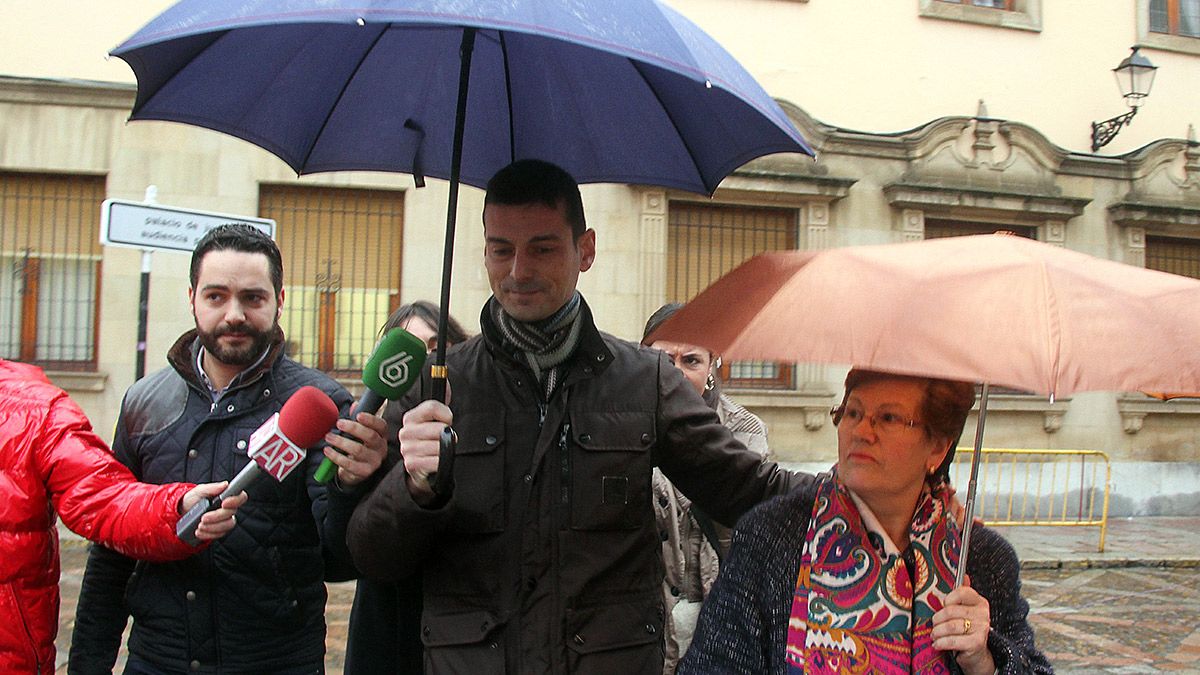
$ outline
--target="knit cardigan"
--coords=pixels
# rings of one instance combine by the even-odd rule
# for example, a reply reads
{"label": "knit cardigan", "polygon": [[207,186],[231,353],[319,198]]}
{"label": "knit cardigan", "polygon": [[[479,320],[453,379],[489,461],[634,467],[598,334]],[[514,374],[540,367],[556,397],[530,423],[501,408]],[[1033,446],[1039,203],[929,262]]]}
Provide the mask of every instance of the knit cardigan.
{"label": "knit cardigan", "polygon": [[[678,674],[707,673],[786,673],[785,652],[787,629],[805,539],[815,496],[815,483],[761,504],[742,518],[734,532],[732,549],[702,610],[692,644],[678,670]],[[1034,633],[1027,620],[1028,604],[1021,596],[1018,559],[1012,546],[994,531],[976,525],[971,541],[967,570],[973,588],[989,601],[991,626],[987,643],[999,672],[1013,675],[1054,673],[1050,664],[1034,644]]]}

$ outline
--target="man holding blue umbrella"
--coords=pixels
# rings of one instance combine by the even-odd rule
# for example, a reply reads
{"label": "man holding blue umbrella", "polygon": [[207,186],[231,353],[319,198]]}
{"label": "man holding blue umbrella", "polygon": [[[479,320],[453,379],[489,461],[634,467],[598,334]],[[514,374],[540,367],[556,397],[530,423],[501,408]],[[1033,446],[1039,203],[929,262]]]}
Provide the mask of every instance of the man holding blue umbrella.
{"label": "man holding blue umbrella", "polygon": [[[398,438],[402,460],[355,510],[347,540],[356,563],[367,576],[395,579],[424,570],[424,613],[421,630],[427,673],[659,673],[663,669],[660,537],[651,507],[651,470],[656,465],[697,504],[721,522],[732,524],[747,508],[804,480],[744,449],[663,355],[599,332],[575,283],[592,266],[596,253],[596,232],[587,228],[575,179],[557,166],[537,160],[517,160],[489,181],[484,211],[485,263],[493,293],[481,314],[481,334],[448,353],[450,405],[411,396],[387,409],[392,422],[402,424]],[[458,434],[456,450],[445,452],[439,439],[451,423]]]}

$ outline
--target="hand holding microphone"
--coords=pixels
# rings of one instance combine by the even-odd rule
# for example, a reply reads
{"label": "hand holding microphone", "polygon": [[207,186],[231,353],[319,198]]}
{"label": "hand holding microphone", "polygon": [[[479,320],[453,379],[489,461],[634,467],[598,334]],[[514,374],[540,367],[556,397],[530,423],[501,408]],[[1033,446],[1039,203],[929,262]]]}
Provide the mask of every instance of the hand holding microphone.
{"label": "hand holding microphone", "polygon": [[[364,365],[362,380],[366,388],[360,399],[353,407],[349,416],[350,424],[359,424],[382,435],[386,433],[386,426],[379,418],[358,420],[358,413],[363,412],[374,415],[386,401],[401,398],[419,378],[426,356],[426,344],[402,328],[393,328],[380,340]],[[327,450],[326,457],[314,476],[318,482],[328,482],[340,467],[348,469],[342,481],[351,485],[362,480],[378,467],[378,462],[372,466],[350,454],[354,441],[346,438],[329,438],[332,451]],[[353,429],[345,429],[354,436]]]}
{"label": "hand holding microphone", "polygon": [[307,458],[307,448],[317,444],[338,419],[338,408],[323,391],[311,386],[305,386],[296,391],[284,404],[282,409],[251,434],[248,453],[252,459],[217,497],[203,497],[177,522],[176,533],[180,539],[192,545],[200,543],[195,532],[205,513],[221,508],[225,499],[239,494],[249,485],[264,475],[268,475],[280,482]]}

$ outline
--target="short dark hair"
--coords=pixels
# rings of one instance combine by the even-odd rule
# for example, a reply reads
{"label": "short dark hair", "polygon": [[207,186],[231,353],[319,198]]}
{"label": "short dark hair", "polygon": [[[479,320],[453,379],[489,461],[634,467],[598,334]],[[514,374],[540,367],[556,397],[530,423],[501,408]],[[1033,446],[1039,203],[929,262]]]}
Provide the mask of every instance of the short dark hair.
{"label": "short dark hair", "polygon": [[[407,323],[411,318],[420,318],[436,331],[438,326],[441,313],[439,307],[430,301],[418,300],[411,303],[402,305],[392,312],[380,329],[380,337],[393,328],[400,327]],[[453,316],[447,316],[446,346],[452,346],[468,339],[469,335]]]}
{"label": "short dark hair", "polygon": [[517,205],[540,204],[553,208],[562,208],[574,239],[578,239],[587,229],[579,187],[574,178],[561,167],[546,161],[534,159],[520,159],[497,171],[487,184],[484,204]]}
{"label": "short dark hair", "polygon": [[190,285],[194,289],[198,283],[201,263],[204,257],[211,251],[230,250],[247,253],[261,253],[268,258],[270,276],[277,297],[282,292],[283,282],[283,268],[281,254],[277,245],[269,236],[257,228],[246,223],[229,223],[217,226],[205,233],[197,243],[192,255],[190,266]]}
{"label": "short dark hair", "polygon": [[948,482],[950,466],[970,412],[975,402],[975,386],[969,382],[895,374],[864,369],[854,368],[848,374],[845,381],[845,392],[842,403],[843,408],[851,391],[858,386],[876,381],[894,379],[916,382],[925,386],[919,412],[928,434],[951,441],[949,452],[933,474]]}

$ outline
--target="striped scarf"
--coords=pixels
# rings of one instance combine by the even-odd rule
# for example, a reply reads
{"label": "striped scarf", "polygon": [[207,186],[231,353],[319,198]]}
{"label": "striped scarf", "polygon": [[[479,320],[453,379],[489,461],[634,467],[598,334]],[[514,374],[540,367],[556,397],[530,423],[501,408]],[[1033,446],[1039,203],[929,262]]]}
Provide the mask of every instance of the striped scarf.
{"label": "striped scarf", "polygon": [[532,323],[518,321],[505,312],[494,296],[489,299],[487,308],[502,337],[505,347],[523,357],[542,386],[543,400],[549,400],[562,375],[562,365],[575,350],[579,342],[581,323],[579,319],[581,302],[581,295],[576,291],[563,307],[546,319]]}

